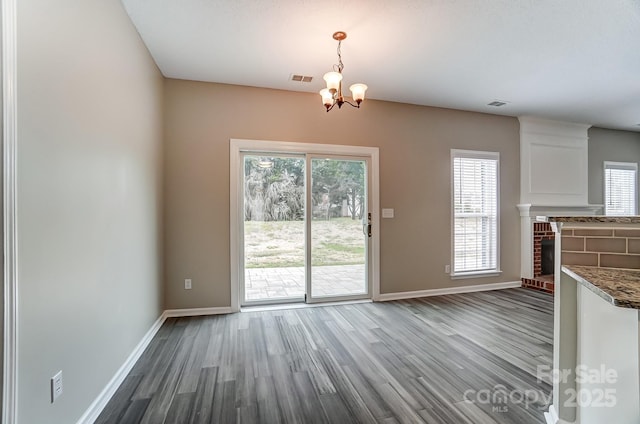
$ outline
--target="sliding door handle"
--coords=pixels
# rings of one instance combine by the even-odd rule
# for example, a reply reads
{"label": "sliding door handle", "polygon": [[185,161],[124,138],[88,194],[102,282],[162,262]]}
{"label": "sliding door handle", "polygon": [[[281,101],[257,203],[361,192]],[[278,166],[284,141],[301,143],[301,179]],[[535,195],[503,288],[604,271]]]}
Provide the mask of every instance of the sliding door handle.
{"label": "sliding door handle", "polygon": [[[367,216],[367,220],[365,236],[366,234],[370,239],[372,235],[372,218],[371,213],[368,213]],[[364,223],[363,225],[363,231],[364,229]]]}

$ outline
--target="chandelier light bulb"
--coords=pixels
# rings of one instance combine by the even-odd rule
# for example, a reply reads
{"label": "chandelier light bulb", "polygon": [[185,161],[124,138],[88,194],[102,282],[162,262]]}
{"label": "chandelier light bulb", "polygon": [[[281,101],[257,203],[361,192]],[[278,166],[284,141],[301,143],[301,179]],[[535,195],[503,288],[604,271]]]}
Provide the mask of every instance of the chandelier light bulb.
{"label": "chandelier light bulb", "polygon": [[320,90],[319,94],[321,95],[324,106],[328,108],[332,106],[333,104],[333,95],[328,88],[327,88]]}
{"label": "chandelier light bulb", "polygon": [[328,90],[336,92],[339,90],[340,83],[342,79],[342,74],[338,72],[333,71],[331,72],[327,72],[323,77],[323,78],[326,82]]}
{"label": "chandelier light bulb", "polygon": [[360,103],[364,100],[365,96],[365,92],[368,88],[367,85],[361,83],[357,83],[350,86],[350,88],[349,88],[352,93],[352,97],[354,101],[355,101],[359,104]]}

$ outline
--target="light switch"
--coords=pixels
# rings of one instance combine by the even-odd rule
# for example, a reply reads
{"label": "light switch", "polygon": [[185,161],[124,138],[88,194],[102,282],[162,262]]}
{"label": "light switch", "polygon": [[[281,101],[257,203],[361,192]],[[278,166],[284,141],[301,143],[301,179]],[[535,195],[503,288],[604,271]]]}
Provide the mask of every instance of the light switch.
{"label": "light switch", "polygon": [[382,218],[394,218],[394,209],[392,208],[383,208],[382,211]]}

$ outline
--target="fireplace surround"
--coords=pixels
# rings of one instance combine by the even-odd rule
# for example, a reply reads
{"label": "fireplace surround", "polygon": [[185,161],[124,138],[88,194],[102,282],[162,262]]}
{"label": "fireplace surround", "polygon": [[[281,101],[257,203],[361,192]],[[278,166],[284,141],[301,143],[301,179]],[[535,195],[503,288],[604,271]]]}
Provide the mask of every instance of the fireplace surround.
{"label": "fireplace surround", "polygon": [[554,253],[553,249],[555,238],[555,233],[548,222],[533,222],[533,274],[531,278],[522,278],[523,287],[531,288],[544,291],[552,294],[554,290],[554,280],[553,261]]}
{"label": "fireplace surround", "polygon": [[602,205],[564,206],[542,206],[527,204],[516,205],[520,211],[521,221],[521,276],[522,286],[552,293],[554,288],[554,274],[542,275],[542,240],[555,239],[555,234],[546,220],[550,216],[576,216],[595,215],[602,210]]}

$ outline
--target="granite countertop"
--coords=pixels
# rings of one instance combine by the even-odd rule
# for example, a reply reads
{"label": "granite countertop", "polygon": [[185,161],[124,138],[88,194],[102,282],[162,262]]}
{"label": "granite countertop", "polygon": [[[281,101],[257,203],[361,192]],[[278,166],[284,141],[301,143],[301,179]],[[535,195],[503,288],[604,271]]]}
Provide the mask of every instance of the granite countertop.
{"label": "granite countertop", "polygon": [[596,216],[551,216],[547,218],[548,222],[577,223],[611,223],[634,224],[640,224],[640,216],[605,216],[600,215]]}
{"label": "granite countertop", "polygon": [[588,266],[568,265],[563,265],[562,270],[605,300],[615,306],[636,309],[640,309],[640,270],[623,269],[615,268],[604,268]]}

